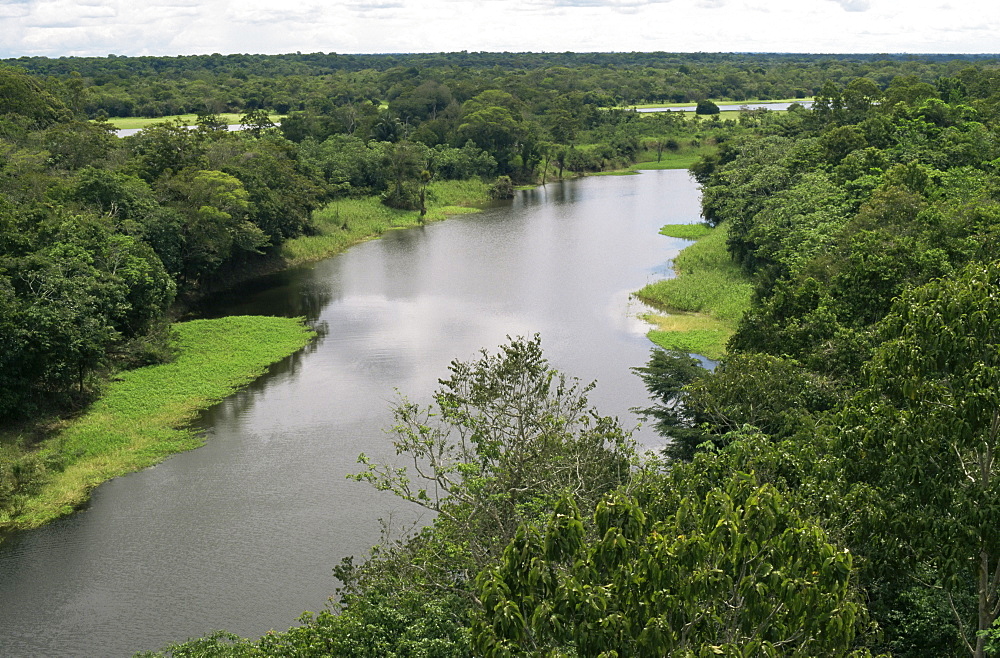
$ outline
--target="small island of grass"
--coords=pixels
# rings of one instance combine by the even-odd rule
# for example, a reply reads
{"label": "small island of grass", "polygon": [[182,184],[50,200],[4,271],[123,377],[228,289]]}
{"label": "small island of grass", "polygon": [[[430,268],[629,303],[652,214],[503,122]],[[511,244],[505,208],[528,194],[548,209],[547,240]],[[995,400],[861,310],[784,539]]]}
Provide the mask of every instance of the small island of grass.
{"label": "small island of grass", "polygon": [[749,307],[752,287],[746,276],[730,258],[726,250],[726,234],[724,228],[711,228],[703,224],[666,225],[660,232],[667,236],[697,241],[682,251],[674,261],[677,277],[655,282],[635,293],[639,299],[667,314],[647,314],[646,319],[657,327],[649,332],[650,340],[664,348],[700,354],[712,359],[720,359],[724,354],[727,341],[735,331],[737,323]]}

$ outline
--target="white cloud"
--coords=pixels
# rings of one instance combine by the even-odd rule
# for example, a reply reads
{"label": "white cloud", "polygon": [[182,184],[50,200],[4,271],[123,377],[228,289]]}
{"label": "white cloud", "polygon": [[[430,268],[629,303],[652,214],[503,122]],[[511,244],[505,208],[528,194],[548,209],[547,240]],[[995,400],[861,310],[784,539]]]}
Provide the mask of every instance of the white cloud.
{"label": "white cloud", "polygon": [[942,0],[474,0],[300,0],[282,5],[271,0],[151,0],[141,5],[130,0],[0,0],[0,58],[24,55],[143,54],[329,52],[426,52],[464,50],[477,51],[607,51],[652,50],[683,51],[876,52],[996,52],[1000,18],[991,0],[965,0],[942,5]]}
{"label": "white cloud", "polygon": [[118,2],[84,2],[69,0],[44,0],[33,4],[27,17],[26,23],[30,27],[74,27],[89,24],[95,21],[105,21],[116,18],[118,14]]}
{"label": "white cloud", "polygon": [[871,4],[870,0],[831,0],[841,6],[845,11],[852,12],[862,12],[867,11],[871,8]]}

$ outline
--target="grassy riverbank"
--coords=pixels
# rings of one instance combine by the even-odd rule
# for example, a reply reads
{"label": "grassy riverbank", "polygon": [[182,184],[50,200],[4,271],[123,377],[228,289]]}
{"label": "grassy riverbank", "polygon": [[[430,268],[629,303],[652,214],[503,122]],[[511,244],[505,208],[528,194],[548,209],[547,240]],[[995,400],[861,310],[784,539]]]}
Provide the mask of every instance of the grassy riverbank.
{"label": "grassy riverbank", "polygon": [[[390,230],[421,225],[419,212],[392,209],[381,203],[378,197],[338,199],[312,215],[317,234],[288,241],[282,246],[281,256],[287,267],[317,261],[343,251],[353,245],[379,236]],[[461,181],[440,181],[431,183],[426,192],[428,212],[423,219],[424,223],[442,220],[451,215],[479,212],[476,206],[488,202],[488,184],[476,179]]]}
{"label": "grassy riverbank", "polygon": [[701,143],[697,145],[685,144],[674,150],[664,150],[658,162],[655,150],[647,150],[640,153],[637,162],[629,167],[630,171],[668,169],[688,169],[699,160],[717,151],[719,147],[713,143]]}
{"label": "grassy riverbank", "polygon": [[46,440],[33,455],[37,480],[20,492],[9,492],[0,513],[0,529],[31,528],[72,512],[87,500],[90,490],[104,481],[155,464],[170,454],[200,446],[203,439],[185,426],[199,413],[263,374],[269,366],[302,348],[315,334],[298,319],[260,317],[229,317],[180,323],[174,326],[177,357],[173,362],[125,372],[107,387],[105,394],[80,418],[67,422],[63,429]]}
{"label": "grassy riverbank", "polygon": [[[112,117],[107,121],[119,129],[141,129],[153,125],[170,121],[180,120],[184,125],[192,126],[197,124],[198,114],[184,114],[159,117]],[[243,115],[238,113],[222,113],[215,116],[223,123],[227,125],[239,125]],[[280,122],[281,116],[273,113],[270,118],[276,124]]]}
{"label": "grassy riverbank", "polygon": [[692,245],[682,250],[674,262],[677,277],[652,283],[635,294],[639,299],[667,313],[665,315],[655,314],[646,318],[657,327],[649,333],[650,339],[661,347],[701,354],[714,360],[724,356],[726,343],[749,306],[752,288],[748,278],[731,259],[726,249],[726,228],[710,228],[704,225],[691,225],[669,225],[662,228],[660,233],[673,237],[697,240]]}
{"label": "grassy riverbank", "polygon": [[[198,413],[261,375],[268,366],[302,347],[312,335],[298,320],[233,317],[207,321],[195,321],[174,325],[179,356],[173,363],[125,372],[107,386],[102,396],[79,419],[63,421],[39,444],[27,450],[15,435],[0,437],[0,530],[36,527],[76,509],[87,500],[91,489],[104,481],[154,464],[168,455],[201,445],[201,439],[183,426]],[[377,197],[338,200],[313,215],[317,234],[292,240],[282,247],[281,268],[316,261],[343,251],[357,243],[380,236],[387,231],[421,224],[419,212],[394,210],[383,205]],[[433,182],[428,188],[425,223],[479,210],[471,205],[488,202],[488,185],[478,180]]]}

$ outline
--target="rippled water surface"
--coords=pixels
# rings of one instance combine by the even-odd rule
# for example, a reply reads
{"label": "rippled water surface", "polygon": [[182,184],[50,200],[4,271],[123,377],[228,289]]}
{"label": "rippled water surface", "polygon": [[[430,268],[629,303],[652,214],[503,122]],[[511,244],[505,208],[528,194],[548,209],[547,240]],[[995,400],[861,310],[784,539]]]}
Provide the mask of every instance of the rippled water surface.
{"label": "rippled water surface", "polygon": [[[210,300],[201,315],[262,314],[306,316],[323,334],[311,347],[275,366],[267,376],[202,416],[207,445],[98,487],[86,510],[38,530],[16,534],[0,545],[0,656],[123,656],[222,628],[249,637],[292,625],[302,611],[321,609],[336,586],[330,570],[344,555],[363,555],[378,538],[380,517],[399,529],[428,518],[418,510],[344,477],[357,469],[357,454],[388,458],[392,452],[385,435],[396,390],[425,402],[452,359],[471,359],[481,347],[496,348],[508,335],[540,334],[549,361],[569,374],[599,383],[590,400],[605,414],[619,416],[627,427],[638,422],[629,409],[647,403],[645,389],[629,367],[645,364],[651,345],[628,293],[669,274],[669,261],[686,242],[658,235],[661,224],[699,221],[698,188],[685,171],[653,171],[634,176],[586,178],[519,193],[514,202],[419,229],[396,231],[311,267],[280,273]],[[656,446],[658,438],[645,428],[636,435],[645,445]]]}

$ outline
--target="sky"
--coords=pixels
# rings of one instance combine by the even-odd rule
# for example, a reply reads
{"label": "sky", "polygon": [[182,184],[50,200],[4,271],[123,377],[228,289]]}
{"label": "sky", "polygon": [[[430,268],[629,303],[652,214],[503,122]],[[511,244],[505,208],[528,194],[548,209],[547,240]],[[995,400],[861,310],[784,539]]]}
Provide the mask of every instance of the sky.
{"label": "sky", "polygon": [[0,58],[34,55],[49,56],[162,55],[255,53],[272,54],[300,52],[383,53],[473,51],[591,52],[602,51],[866,53],[1000,53],[1000,4],[993,0],[477,0],[298,0],[286,3],[274,0],[0,0]]}

